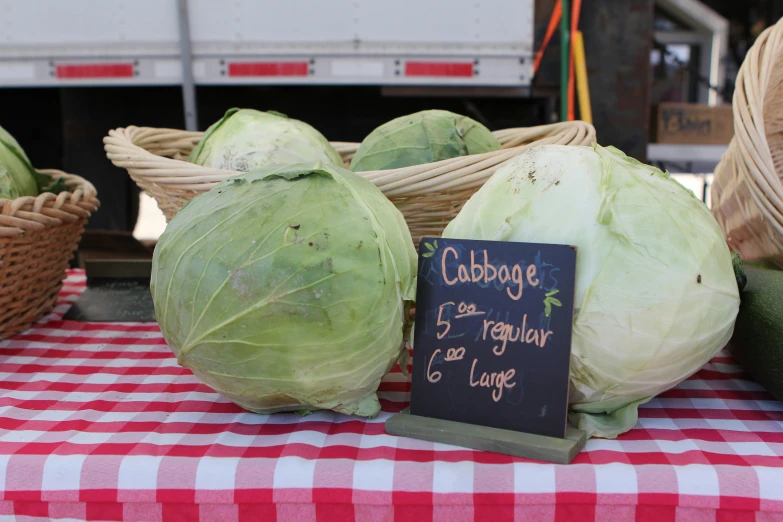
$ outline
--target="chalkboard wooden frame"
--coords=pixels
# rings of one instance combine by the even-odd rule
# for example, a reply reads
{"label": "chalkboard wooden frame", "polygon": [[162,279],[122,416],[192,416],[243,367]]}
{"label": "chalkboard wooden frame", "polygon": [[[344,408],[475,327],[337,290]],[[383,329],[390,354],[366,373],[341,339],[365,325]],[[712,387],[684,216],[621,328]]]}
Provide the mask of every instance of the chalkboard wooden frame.
{"label": "chalkboard wooden frame", "polygon": [[[570,462],[585,444],[585,433],[567,426],[567,414],[576,266],[576,246],[468,240],[424,237],[420,245],[410,409],[386,421],[387,433],[562,463]],[[485,387],[477,368],[497,379]],[[507,336],[501,332],[510,329],[515,333]]]}
{"label": "chalkboard wooden frame", "polygon": [[567,428],[565,438],[551,437],[426,417],[410,414],[409,408],[398,414],[393,416],[386,421],[385,426],[386,432],[392,435],[402,436],[468,448],[499,453],[560,464],[569,464],[586,444],[586,433],[582,430]]}

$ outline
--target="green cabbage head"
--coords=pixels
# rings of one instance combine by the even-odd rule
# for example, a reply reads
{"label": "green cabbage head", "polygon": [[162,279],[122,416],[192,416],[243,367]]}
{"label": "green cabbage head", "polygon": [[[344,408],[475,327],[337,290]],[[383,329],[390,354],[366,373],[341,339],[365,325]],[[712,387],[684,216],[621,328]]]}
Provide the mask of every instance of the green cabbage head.
{"label": "green cabbage head", "polygon": [[637,421],[637,407],[692,375],[725,346],[731,336],[740,300],[730,252],[720,229],[705,205],[666,173],[633,160],[614,148],[545,145],[526,151],[498,170],[466,204],[444,231],[444,236],[454,238],[565,244],[578,246],[571,365],[570,420],[590,436],[613,437],[630,429]]}
{"label": "green cabbage head", "polygon": [[323,135],[308,124],[273,111],[263,112],[255,110],[234,108],[227,111],[223,118],[209,127],[200,141],[188,158],[190,162],[207,167],[247,172],[269,165],[289,165],[301,163],[311,163],[319,161],[336,166],[344,166],[340,156]]}
{"label": "green cabbage head", "polygon": [[197,378],[243,408],[261,413],[323,409],[371,417],[381,409],[376,393],[380,381],[400,357],[408,330],[408,311],[415,296],[416,256],[410,233],[400,212],[374,185],[348,170],[319,164],[282,167],[268,167],[229,179],[190,201],[171,220],[155,249],[151,287],[157,321],[179,363],[193,371]]}
{"label": "green cabbage head", "polygon": [[39,192],[36,177],[37,173],[33,167],[23,149],[11,134],[0,126],[0,198],[13,199],[24,196],[37,196]]}
{"label": "green cabbage head", "polygon": [[351,162],[350,169],[355,172],[392,169],[440,161],[457,157],[494,151],[502,148],[499,141],[485,126],[468,117],[441,110],[426,110],[392,120],[375,129],[364,139]]}

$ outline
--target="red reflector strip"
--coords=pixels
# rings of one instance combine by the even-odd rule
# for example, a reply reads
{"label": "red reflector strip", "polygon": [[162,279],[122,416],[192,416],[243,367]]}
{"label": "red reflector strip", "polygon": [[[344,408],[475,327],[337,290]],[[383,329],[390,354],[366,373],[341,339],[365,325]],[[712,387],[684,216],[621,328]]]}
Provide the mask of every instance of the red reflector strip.
{"label": "red reflector strip", "polygon": [[134,72],[133,65],[129,63],[121,63],[117,64],[82,64],[56,65],[56,74],[57,78],[69,79],[92,78],[126,78],[134,76]]}
{"label": "red reflector strip", "polygon": [[405,71],[406,76],[420,76],[443,77],[473,77],[473,63],[422,62],[406,62]]}
{"label": "red reflector strip", "polygon": [[235,62],[228,65],[228,76],[235,76],[246,77],[257,76],[308,76],[308,62]]}

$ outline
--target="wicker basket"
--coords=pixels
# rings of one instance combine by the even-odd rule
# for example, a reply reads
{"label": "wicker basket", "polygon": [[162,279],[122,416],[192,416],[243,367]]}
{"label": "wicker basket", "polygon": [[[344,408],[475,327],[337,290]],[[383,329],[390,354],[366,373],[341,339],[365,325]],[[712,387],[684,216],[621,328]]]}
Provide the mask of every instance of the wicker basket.
{"label": "wicker basket", "polygon": [[[585,122],[576,121],[529,128],[507,129],[493,132],[502,144],[503,150],[397,169],[358,173],[374,183],[403,213],[416,245],[421,237],[427,235],[439,235],[471,195],[503,164],[524,150],[539,144],[588,145],[595,141],[595,129]],[[137,184],[156,199],[161,210],[169,220],[184,203],[195,195],[208,190],[237,172],[204,167],[184,161],[204,133],[165,129],[128,127],[112,130],[104,140],[107,156],[115,165],[126,169]],[[347,165],[360,145],[355,143],[334,142],[334,146]]]}
{"label": "wicker basket", "polygon": [[746,260],[769,259],[783,267],[783,137],[783,19],[760,35],[748,53],[739,71],[733,101],[734,127],[735,135],[716,170],[712,191],[712,211],[723,231],[730,246]]}
{"label": "wicker basket", "polygon": [[94,186],[82,178],[57,171],[43,171],[64,178],[71,191],[58,194],[44,193],[36,197],[23,197],[12,200],[0,199],[0,340],[29,328],[36,321],[51,310],[56,302],[66,270],[79,242],[85,224],[90,214],[99,207]]}
{"label": "wicker basket", "polygon": [[[397,169],[362,172],[360,174],[374,183],[403,212],[415,244],[425,235],[439,235],[471,195],[503,164],[527,148],[544,143],[567,145],[588,145],[595,141],[595,128],[584,122],[576,121],[536,127],[500,130],[493,133],[503,146],[502,150]],[[161,210],[169,220],[185,202],[197,194],[204,192],[238,172],[203,167],[184,161],[204,133],[142,127],[128,127],[110,131],[104,142],[107,156],[117,167],[124,167],[139,186],[156,199]],[[333,142],[347,166],[359,147],[358,143]]]}

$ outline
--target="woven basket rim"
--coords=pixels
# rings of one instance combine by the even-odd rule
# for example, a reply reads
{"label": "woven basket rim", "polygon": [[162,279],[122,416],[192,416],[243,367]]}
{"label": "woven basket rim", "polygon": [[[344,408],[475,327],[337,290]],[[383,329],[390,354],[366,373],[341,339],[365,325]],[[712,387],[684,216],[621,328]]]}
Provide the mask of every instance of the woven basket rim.
{"label": "woven basket rim", "polygon": [[780,142],[771,142],[770,138],[780,137],[780,126],[774,127],[771,135],[769,124],[777,121],[777,112],[769,108],[771,104],[780,104],[780,91],[767,92],[778,85],[779,79],[775,75],[783,58],[783,18],[760,34],[749,50],[739,69],[733,98],[734,136],[715,171],[712,187],[712,212],[727,239],[728,245],[746,260],[769,259],[783,268],[783,174],[776,163],[780,158],[775,147]]}
{"label": "woven basket rim", "polygon": [[[107,156],[117,167],[143,170],[147,182],[169,185],[178,185],[183,189],[209,188],[224,180],[241,172],[201,166],[187,161],[170,157],[179,151],[175,148],[162,149],[153,153],[147,148],[153,148],[156,143],[178,141],[184,146],[194,146],[205,133],[198,131],[187,131],[169,128],[139,127],[131,125],[110,130],[103,140]],[[378,186],[397,184],[404,179],[409,185],[413,176],[419,176],[424,184],[414,188],[406,187],[395,193],[386,189],[387,195],[415,195],[415,189],[421,190],[428,181],[438,174],[485,162],[489,165],[502,162],[513,157],[516,149],[528,148],[526,141],[554,136],[559,132],[572,131],[575,135],[582,134],[584,142],[595,142],[595,128],[585,121],[570,121],[530,127],[518,127],[492,131],[504,147],[500,150],[479,154],[458,157],[425,164],[379,171],[363,171],[358,173]],[[356,152],[360,144],[352,142],[332,141],[332,146],[343,156]]]}
{"label": "woven basket rim", "polygon": [[77,175],[68,173],[55,169],[37,169],[41,172],[64,178],[69,190],[56,194],[49,192],[44,192],[36,196],[25,196],[13,199],[0,198],[0,237],[16,237],[23,236],[26,231],[38,231],[59,226],[66,222],[70,222],[89,217],[100,205],[95,187],[88,181]]}

